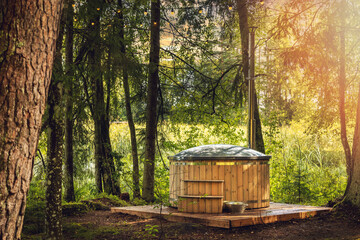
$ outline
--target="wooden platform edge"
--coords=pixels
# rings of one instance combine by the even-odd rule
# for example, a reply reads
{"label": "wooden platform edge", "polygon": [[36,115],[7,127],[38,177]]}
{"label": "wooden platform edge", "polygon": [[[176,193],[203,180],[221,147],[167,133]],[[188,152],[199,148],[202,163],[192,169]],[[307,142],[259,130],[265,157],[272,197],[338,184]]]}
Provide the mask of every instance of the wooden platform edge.
{"label": "wooden platform edge", "polygon": [[191,216],[185,216],[180,213],[180,216],[178,213],[162,214],[153,212],[149,212],[136,210],[113,207],[109,210],[114,213],[122,213],[126,214],[133,215],[144,218],[160,218],[173,222],[194,223],[200,224],[212,227],[226,228],[230,228],[230,220],[223,220],[225,219],[217,220],[210,217],[206,218],[198,218]]}
{"label": "wooden platform edge", "polygon": [[318,209],[305,211],[293,213],[287,213],[279,215],[272,215],[256,216],[249,218],[242,219],[230,220],[230,228],[239,227],[241,227],[253,225],[268,224],[278,222],[284,222],[296,219],[299,220],[308,218],[313,217],[323,212],[327,212],[331,211],[331,208],[320,208]]}
{"label": "wooden platform edge", "polygon": [[176,212],[172,213],[162,213],[151,211],[151,212],[144,210],[139,209],[127,208],[112,207],[111,212],[117,212],[125,214],[133,215],[144,218],[159,218],[174,222],[193,223],[200,224],[212,227],[218,227],[227,229],[246,226],[254,225],[267,224],[278,222],[282,222],[289,221],[295,219],[304,219],[315,216],[321,213],[331,211],[332,208],[328,208],[322,207],[310,209],[304,209],[298,212],[294,212],[271,215],[249,216],[249,215],[241,217],[240,215],[238,219],[217,219],[210,215],[205,217],[200,217],[196,214],[190,215]]}

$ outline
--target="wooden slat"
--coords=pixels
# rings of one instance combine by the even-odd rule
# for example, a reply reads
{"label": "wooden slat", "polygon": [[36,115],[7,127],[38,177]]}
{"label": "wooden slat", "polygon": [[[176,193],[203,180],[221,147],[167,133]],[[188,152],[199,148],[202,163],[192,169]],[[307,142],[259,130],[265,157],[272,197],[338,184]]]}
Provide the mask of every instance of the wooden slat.
{"label": "wooden slat", "polygon": [[222,196],[211,196],[195,195],[182,195],[179,197],[183,198],[187,198],[202,199],[221,199],[224,197]]}
{"label": "wooden slat", "polygon": [[254,202],[254,208],[259,208],[259,205],[258,205],[260,196],[258,196],[258,190],[259,186],[258,182],[259,178],[258,169],[259,164],[258,163],[260,162],[257,162],[256,165],[252,165],[254,166],[254,176],[253,180],[254,184],[254,195],[253,200],[257,202]]}
{"label": "wooden slat", "polygon": [[261,208],[262,206],[262,181],[263,177],[262,174],[263,176],[262,169],[262,163],[261,165],[259,161],[257,165],[258,170],[258,174],[257,172],[258,177],[257,181],[258,183],[257,190],[258,208]]}
{"label": "wooden slat", "polygon": [[178,186],[179,184],[179,189],[177,195],[181,195],[184,191],[185,185],[184,187],[184,182],[181,181],[184,177],[185,172],[184,165],[179,165],[178,169],[179,173],[179,177],[178,182],[179,180]]}
{"label": "wooden slat", "polygon": [[[172,199],[176,198],[175,197],[174,190],[174,181],[173,176],[174,172],[173,167],[174,167],[171,163],[170,161],[169,172],[169,198]],[[171,199],[171,204],[172,204],[172,200]]]}
{"label": "wooden slat", "polygon": [[248,203],[250,208],[254,208],[254,203],[251,201],[254,201],[254,180],[255,170],[256,166],[254,165],[250,165],[249,168],[249,175],[248,179],[249,189],[249,196]]}
{"label": "wooden slat", "polygon": [[175,195],[179,195],[181,190],[180,187],[180,165],[175,165],[175,169],[174,167],[175,171],[174,173],[175,183],[175,189],[176,187]]}
{"label": "wooden slat", "polygon": [[[199,175],[199,171],[200,167],[199,169],[200,166],[198,165],[194,165],[193,168],[193,174],[192,179],[195,180],[200,180],[199,177],[200,177]],[[198,184],[194,184],[193,186],[193,190],[192,194],[196,194],[197,196],[199,189],[199,188]]]}
{"label": "wooden slat", "polygon": [[224,196],[224,200],[227,201],[231,201],[231,167],[233,166],[225,165],[224,168],[224,176],[225,180],[224,185],[225,183]]}
{"label": "wooden slat", "polygon": [[[191,166],[185,165],[183,166],[182,167],[182,168],[184,172],[184,179],[188,179],[189,177],[189,167]],[[185,194],[185,191],[187,194],[188,190],[188,186],[184,183],[184,192],[183,190],[181,194]]]}
{"label": "wooden slat", "polygon": [[[200,165],[195,165],[194,168],[194,179],[196,180],[200,180]],[[193,204],[193,211],[194,213],[198,213],[199,211],[199,201],[194,199],[192,200],[194,200],[192,204]],[[193,191],[195,191],[191,194],[198,195],[199,195],[199,189],[200,185],[199,182],[195,182],[194,184]],[[198,163],[197,161],[196,163]]]}
{"label": "wooden slat", "polygon": [[[224,175],[224,165],[219,165],[218,168],[218,178],[219,180],[223,180],[225,181]],[[226,200],[225,197],[225,182],[224,183],[222,186],[223,190],[222,190],[224,198],[224,202]],[[221,192],[222,191],[218,192],[221,193]]]}
{"label": "wooden slat", "polygon": [[267,199],[265,197],[265,190],[266,178],[265,173],[266,175],[265,170],[265,164],[261,164],[260,167],[261,165],[261,206],[262,208],[266,206],[266,204],[263,200]]}
{"label": "wooden slat", "polygon": [[[265,197],[266,199],[270,199],[270,184],[269,177],[270,179],[269,165],[265,165],[266,167],[265,173],[267,174],[265,174],[266,178]],[[265,205],[268,206],[269,206],[269,202]]]}
{"label": "wooden slat", "polygon": [[[203,182],[198,182],[199,186],[199,194],[200,196],[204,196],[208,194],[209,194],[206,190],[206,185],[209,183],[202,181],[205,180],[206,179],[205,174],[205,165],[200,165],[199,168],[199,173],[200,177],[199,181],[201,181]],[[206,212],[205,209],[206,209],[205,202],[205,201],[200,199],[199,204],[199,212],[204,213],[202,212]]]}
{"label": "wooden slat", "polygon": [[[205,179],[208,181],[205,183],[205,187],[206,195],[215,196],[217,196],[217,194],[213,192],[213,190],[214,186],[218,187],[216,186],[220,183],[216,182],[219,180],[213,180],[211,170],[212,166],[210,165],[206,165],[205,168],[204,173],[205,171]],[[205,203],[205,212],[207,212],[207,213],[212,211],[212,202],[210,201],[204,201]]]}
{"label": "wooden slat", "polygon": [[243,165],[243,197],[245,204],[249,199],[249,185],[248,181],[249,177],[249,165]]}
{"label": "wooden slat", "polygon": [[231,172],[230,170],[231,178],[231,183],[230,190],[231,188],[230,197],[231,201],[238,201],[237,196],[237,184],[238,186],[237,177],[237,167],[238,166],[234,165],[232,166],[231,167]]}
{"label": "wooden slat", "polygon": [[199,185],[199,195],[203,195],[207,193],[205,188],[206,184],[206,181],[204,182],[205,184],[201,184],[201,182],[207,179],[205,175],[205,165],[201,165],[200,167],[199,165],[199,173],[200,177],[198,181]]}
{"label": "wooden slat", "polygon": [[237,174],[237,201],[244,201],[244,197],[243,190],[244,192],[243,185],[243,165],[238,165],[236,166]]}
{"label": "wooden slat", "polygon": [[[194,167],[196,166],[190,165],[188,167],[188,173],[189,171],[188,178],[190,179],[194,179]],[[187,188],[187,194],[190,194],[194,192],[194,188],[193,190],[194,186],[193,185],[189,185],[188,183]],[[191,212],[193,212],[193,208],[192,205],[188,207],[188,211]]]}
{"label": "wooden slat", "polygon": [[[216,180],[208,179],[200,180],[196,180],[184,179],[181,181],[188,182],[211,182],[220,183],[225,181],[223,180]],[[210,173],[211,175],[211,172]]]}

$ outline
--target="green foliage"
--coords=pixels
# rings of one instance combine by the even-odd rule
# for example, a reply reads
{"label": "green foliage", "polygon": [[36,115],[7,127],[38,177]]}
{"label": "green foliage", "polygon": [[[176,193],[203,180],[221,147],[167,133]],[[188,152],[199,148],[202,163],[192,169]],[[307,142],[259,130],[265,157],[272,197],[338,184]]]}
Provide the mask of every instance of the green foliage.
{"label": "green foliage", "polygon": [[346,185],[346,169],[340,142],[333,139],[337,137],[330,134],[316,135],[309,135],[304,133],[305,129],[302,123],[295,123],[290,127],[283,127],[280,132],[276,135],[277,140],[271,140],[269,149],[272,151],[267,153],[273,156],[270,162],[271,172],[270,176],[271,194],[272,201],[279,202],[323,205],[331,200],[341,196],[344,192]]}
{"label": "green foliage", "polygon": [[155,237],[156,237],[156,236],[159,232],[158,228],[160,227],[157,225],[151,225],[147,224],[146,226],[145,224],[145,229],[144,238]]}
{"label": "green foliage", "polygon": [[136,198],[132,200],[132,204],[136,206],[138,206],[147,205],[148,204],[145,200],[137,198]]}

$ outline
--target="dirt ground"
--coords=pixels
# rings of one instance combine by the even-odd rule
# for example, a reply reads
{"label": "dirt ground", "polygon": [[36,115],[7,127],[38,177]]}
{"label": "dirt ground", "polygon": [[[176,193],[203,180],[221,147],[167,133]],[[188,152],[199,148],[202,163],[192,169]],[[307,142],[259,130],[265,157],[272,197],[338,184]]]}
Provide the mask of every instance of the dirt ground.
{"label": "dirt ground", "polygon": [[124,239],[128,240],[133,239],[304,239],[308,240],[315,239],[360,239],[360,216],[351,212],[339,211],[336,213],[330,213],[322,214],[313,218],[304,220],[296,220],[271,224],[228,229],[206,227],[198,224],[176,223],[158,219],[145,219],[134,216],[118,213],[112,213],[109,211],[91,211],[79,216],[75,216],[64,218],[64,239]]}

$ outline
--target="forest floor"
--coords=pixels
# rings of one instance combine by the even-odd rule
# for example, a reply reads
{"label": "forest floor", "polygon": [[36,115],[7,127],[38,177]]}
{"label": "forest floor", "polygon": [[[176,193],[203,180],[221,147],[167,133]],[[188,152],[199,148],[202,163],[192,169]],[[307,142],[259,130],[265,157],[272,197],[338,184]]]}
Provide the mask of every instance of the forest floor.
{"label": "forest floor", "polygon": [[[331,213],[323,213],[313,218],[302,220],[293,220],[291,221],[229,229],[225,229],[203,226],[199,224],[180,223],[170,222],[158,219],[146,219],[135,216],[119,213],[113,213],[108,210],[94,210],[74,216],[64,216],[63,231],[64,235],[64,239],[124,239],[128,240],[133,239],[304,239],[308,240],[313,239],[360,239],[360,214],[348,208],[344,208]],[[22,239],[40,239],[42,234],[36,235],[24,235]]]}

